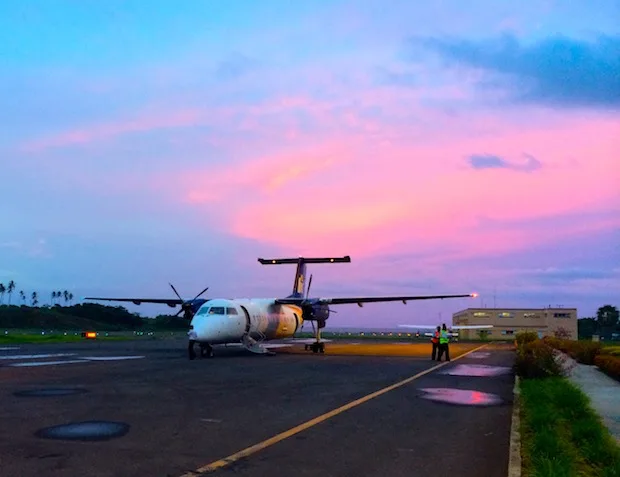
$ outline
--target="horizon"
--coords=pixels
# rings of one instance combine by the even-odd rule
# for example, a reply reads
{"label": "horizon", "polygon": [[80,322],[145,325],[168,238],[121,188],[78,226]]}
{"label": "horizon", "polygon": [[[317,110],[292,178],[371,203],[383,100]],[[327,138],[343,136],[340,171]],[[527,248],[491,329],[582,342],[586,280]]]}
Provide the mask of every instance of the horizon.
{"label": "horizon", "polygon": [[[518,7],[486,0],[417,5],[399,0],[388,10],[379,0],[286,3],[280,0],[182,5],[154,0],[146,11],[138,3],[111,0],[86,6],[72,2],[22,4],[14,0],[0,3],[0,86],[2,90],[0,162],[4,179],[0,194],[0,284],[16,281],[16,293],[38,291],[40,303],[47,303],[53,290],[71,291],[76,301],[85,296],[175,298],[168,281],[188,300],[208,285],[207,297],[284,297],[291,292],[295,266],[263,267],[256,258],[351,255],[352,263],[308,266],[313,296],[476,294],[480,297],[399,303],[333,306],[327,327],[426,324],[425,318],[494,302],[514,309],[562,305],[590,318],[603,304],[620,305],[620,120],[620,3],[607,0],[567,5],[547,1]],[[172,310],[166,306],[120,304],[130,311],[153,316]]]}

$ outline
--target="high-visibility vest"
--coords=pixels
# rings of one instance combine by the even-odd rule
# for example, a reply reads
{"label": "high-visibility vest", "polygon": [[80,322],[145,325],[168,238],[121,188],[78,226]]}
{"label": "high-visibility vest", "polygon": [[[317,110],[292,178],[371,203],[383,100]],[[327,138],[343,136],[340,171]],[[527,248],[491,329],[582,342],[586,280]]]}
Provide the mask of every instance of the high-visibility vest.
{"label": "high-visibility vest", "polygon": [[448,334],[447,331],[443,330],[442,329],[440,336],[440,344],[448,344],[449,342]]}
{"label": "high-visibility vest", "polygon": [[439,332],[435,331],[433,337],[432,336],[431,340],[433,343],[438,343],[439,341]]}

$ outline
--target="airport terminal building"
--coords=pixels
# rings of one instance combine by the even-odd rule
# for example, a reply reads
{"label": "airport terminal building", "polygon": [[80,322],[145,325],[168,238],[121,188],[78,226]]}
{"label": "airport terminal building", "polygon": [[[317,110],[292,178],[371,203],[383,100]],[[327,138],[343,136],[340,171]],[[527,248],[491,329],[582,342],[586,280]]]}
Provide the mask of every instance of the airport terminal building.
{"label": "airport terminal building", "polygon": [[[577,308],[549,308],[527,309],[499,308],[470,308],[453,314],[452,325],[493,325],[493,328],[486,330],[488,339],[502,340],[500,339],[514,340],[516,333],[523,331],[535,331],[539,337],[553,336],[556,329],[562,328],[568,331],[574,341],[578,338],[577,315]],[[459,336],[463,339],[476,339],[480,337],[480,330],[459,330]]]}

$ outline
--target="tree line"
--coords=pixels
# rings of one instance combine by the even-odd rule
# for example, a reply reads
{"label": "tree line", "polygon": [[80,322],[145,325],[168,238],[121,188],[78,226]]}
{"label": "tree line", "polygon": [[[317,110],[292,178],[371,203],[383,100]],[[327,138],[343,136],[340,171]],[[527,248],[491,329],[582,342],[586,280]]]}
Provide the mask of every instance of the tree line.
{"label": "tree line", "polygon": [[590,337],[595,334],[605,335],[613,333],[620,333],[620,313],[617,307],[608,304],[600,307],[598,309],[595,317],[580,318],[578,321],[578,333],[580,337]]}
{"label": "tree line", "polygon": [[[63,299],[66,305],[71,305],[73,301],[73,294],[67,290],[62,291],[52,291],[50,295],[50,305],[60,304]],[[12,305],[12,296],[16,289],[16,285],[13,279],[6,286],[2,283],[0,283],[0,305],[4,304],[5,295],[9,296],[8,297],[7,305]],[[23,290],[19,290],[19,296],[20,304],[25,305],[27,304],[27,300],[29,299],[30,305],[34,307],[39,304],[39,296],[38,292],[34,291],[28,296]]]}

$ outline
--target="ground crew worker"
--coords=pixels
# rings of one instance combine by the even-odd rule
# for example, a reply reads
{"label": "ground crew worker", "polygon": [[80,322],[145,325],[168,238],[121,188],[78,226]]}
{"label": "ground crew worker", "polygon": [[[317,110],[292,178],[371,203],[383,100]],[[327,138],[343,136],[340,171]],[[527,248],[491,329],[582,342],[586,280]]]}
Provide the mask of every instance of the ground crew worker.
{"label": "ground crew worker", "polygon": [[437,326],[436,330],[435,330],[431,339],[432,345],[432,360],[436,360],[438,353],[439,342],[440,334],[440,326]]}
{"label": "ground crew worker", "polygon": [[444,323],[441,330],[440,334],[439,343],[439,352],[438,361],[441,361],[441,358],[445,352],[446,357],[446,361],[450,361],[449,350],[449,336],[446,327],[445,323]]}

